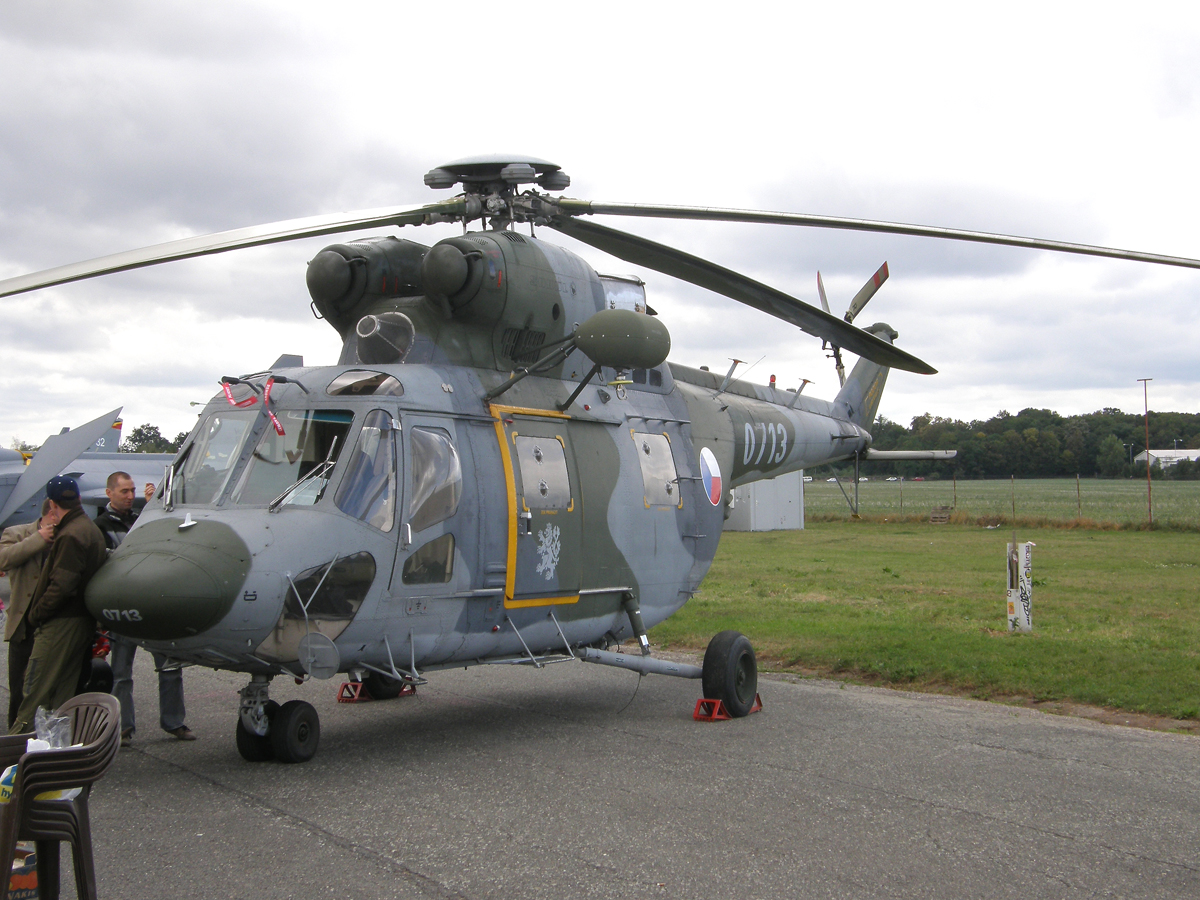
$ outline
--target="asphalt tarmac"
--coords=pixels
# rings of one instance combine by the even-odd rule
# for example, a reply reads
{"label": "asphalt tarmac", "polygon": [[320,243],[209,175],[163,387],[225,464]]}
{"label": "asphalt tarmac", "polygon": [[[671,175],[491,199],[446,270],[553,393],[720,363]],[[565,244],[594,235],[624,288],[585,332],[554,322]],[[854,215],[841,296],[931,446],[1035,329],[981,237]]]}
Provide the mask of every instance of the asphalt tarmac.
{"label": "asphalt tarmac", "polygon": [[[812,681],[762,680],[763,711],[738,721],[693,722],[698,683],[571,663],[546,668],[484,667],[433,674],[415,697],[353,705],[336,703],[338,680],[297,685],[276,678],[272,697],[309,699],[321,714],[320,750],[308,764],[246,763],[233,746],[237,692],[245,677],[189,668],[185,680],[193,743],[180,742],[157,729],[155,678],[148,653],[141,652],[134,672],[140,731],[92,795],[92,821],[100,896],[112,898],[443,898],[949,898],[1200,897],[1200,738],[1110,726],[985,703]],[[73,897],[68,856],[64,856],[63,897]]]}

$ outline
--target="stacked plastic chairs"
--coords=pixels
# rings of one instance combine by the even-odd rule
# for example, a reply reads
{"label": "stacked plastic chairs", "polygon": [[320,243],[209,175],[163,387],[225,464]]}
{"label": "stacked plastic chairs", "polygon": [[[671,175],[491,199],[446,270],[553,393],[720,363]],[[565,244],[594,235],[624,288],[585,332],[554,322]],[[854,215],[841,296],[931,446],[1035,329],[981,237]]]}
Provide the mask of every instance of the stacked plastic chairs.
{"label": "stacked plastic chairs", "polygon": [[[109,694],[87,693],[67,701],[57,712],[71,719],[71,742],[82,746],[56,750],[25,752],[25,741],[34,735],[0,736],[0,770],[16,762],[18,766],[9,803],[0,806],[0,900],[8,899],[9,878],[18,840],[36,842],[39,892],[42,900],[58,900],[60,883],[59,844],[64,841],[71,843],[77,896],[93,900],[97,897],[88,802],[91,785],[105,774],[115,759],[119,748],[120,707],[117,700]],[[37,800],[38,795],[80,787],[80,794],[71,800]]]}

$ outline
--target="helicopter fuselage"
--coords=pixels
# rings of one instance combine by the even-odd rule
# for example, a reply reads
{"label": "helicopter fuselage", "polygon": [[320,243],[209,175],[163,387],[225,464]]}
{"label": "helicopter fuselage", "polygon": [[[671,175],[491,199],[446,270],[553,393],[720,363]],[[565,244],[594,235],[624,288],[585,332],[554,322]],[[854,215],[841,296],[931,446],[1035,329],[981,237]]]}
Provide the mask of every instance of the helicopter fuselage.
{"label": "helicopter fuselage", "polygon": [[255,678],[371,672],[413,682],[430,668],[486,662],[531,662],[637,638],[648,653],[645,631],[678,610],[698,589],[714,557],[733,486],[850,456],[866,447],[878,389],[858,415],[847,400],[827,402],[664,362],[670,339],[648,310],[640,280],[599,275],[575,253],[511,231],[469,233],[429,247],[388,237],[330,246],[309,263],[308,282],[315,308],[344,338],[338,366],[312,368],[282,362],[269,371],[222,381],[137,524],[88,588],[88,607],[103,625],[183,663],[250,672]]}
{"label": "helicopter fuselage", "polygon": [[[455,366],[407,365],[277,369],[268,414],[261,402],[240,410],[220,395],[209,404],[177,463],[171,494],[153,502],[89,589],[89,605],[102,624],[182,662],[253,672],[304,674],[299,641],[308,633],[325,634],[337,647],[337,670],[372,669],[403,673],[623,641],[633,636],[632,602],[648,629],[673,613],[698,589],[718,545],[730,487],[853,454],[870,436],[820,402],[800,397],[795,409],[756,395],[773,389],[740,384],[718,396],[710,386],[676,380],[675,372],[702,383],[710,373],[673,366],[631,373],[645,383],[588,385],[568,413],[554,408],[576,384],[534,376],[514,385],[501,402],[484,402],[490,372]],[[330,393],[378,377],[402,387],[403,395]],[[273,503],[288,488],[330,459],[330,468]]]}

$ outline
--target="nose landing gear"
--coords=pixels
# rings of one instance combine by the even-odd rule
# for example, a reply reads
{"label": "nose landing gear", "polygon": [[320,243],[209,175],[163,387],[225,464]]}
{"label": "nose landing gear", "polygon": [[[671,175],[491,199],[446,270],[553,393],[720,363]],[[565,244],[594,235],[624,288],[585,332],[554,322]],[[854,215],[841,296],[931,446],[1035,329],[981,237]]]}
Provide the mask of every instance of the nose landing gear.
{"label": "nose landing gear", "polygon": [[239,754],[248,762],[261,762],[275,759],[284,763],[306,762],[316,754],[320,734],[319,717],[314,707],[305,701],[292,700],[282,705],[268,698],[270,676],[255,675],[247,686],[240,691],[239,715],[235,730],[235,741]]}

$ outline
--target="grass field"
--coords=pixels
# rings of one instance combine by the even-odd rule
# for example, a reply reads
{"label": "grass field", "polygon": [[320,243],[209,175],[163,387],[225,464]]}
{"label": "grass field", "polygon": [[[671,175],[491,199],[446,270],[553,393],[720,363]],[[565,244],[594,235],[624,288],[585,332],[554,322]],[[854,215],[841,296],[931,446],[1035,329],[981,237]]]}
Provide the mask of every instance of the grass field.
{"label": "grass field", "polygon": [[[1011,481],[950,480],[889,482],[876,478],[859,484],[860,513],[867,517],[926,514],[935,506],[952,506],[961,517],[1012,519],[1014,493],[1017,521],[1037,519],[1064,520],[1082,519],[1117,524],[1141,524],[1147,521],[1147,487],[1144,479],[1080,479],[1077,489],[1076,479],[1035,479]],[[1200,527],[1200,481],[1155,481],[1151,491],[1156,526]],[[837,485],[828,483],[815,471],[813,482],[805,484],[805,514],[815,518],[848,516],[850,510]],[[848,478],[843,487],[853,496],[853,484]]]}
{"label": "grass field", "polygon": [[1006,629],[1005,546],[1013,532],[974,526],[842,521],[812,523],[802,532],[726,533],[702,591],[677,614],[651,631],[653,640],[668,647],[702,649],[714,633],[731,627],[749,635],[765,667],[991,698],[1063,700],[1184,719],[1200,718],[1200,537],[1188,532],[1021,529],[1018,539],[1034,541],[1033,634],[1009,634]]}

